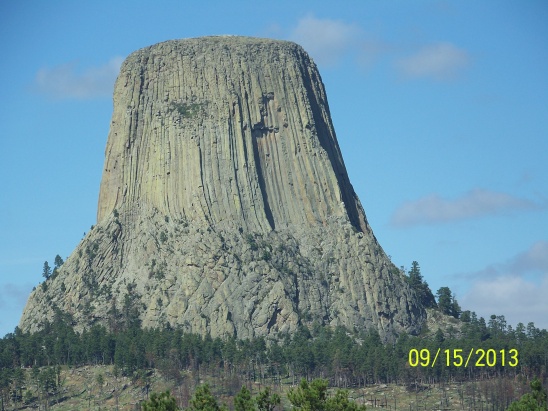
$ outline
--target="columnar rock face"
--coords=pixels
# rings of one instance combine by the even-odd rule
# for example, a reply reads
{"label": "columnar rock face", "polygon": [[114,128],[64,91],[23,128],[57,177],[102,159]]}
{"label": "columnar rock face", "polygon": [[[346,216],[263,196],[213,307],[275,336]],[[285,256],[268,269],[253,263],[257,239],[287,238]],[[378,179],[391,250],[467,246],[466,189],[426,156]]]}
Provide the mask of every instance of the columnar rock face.
{"label": "columnar rock face", "polygon": [[330,118],[325,92],[317,69],[303,50],[293,43],[231,37],[212,38],[163,43],[134,53],[124,63],[115,88],[115,104],[99,201],[98,223],[115,210],[145,204],[157,207],[160,212],[174,217],[206,222],[218,227],[241,227],[245,230],[267,232],[292,226],[324,224],[331,215],[346,215],[358,230],[367,230],[365,219],[348,179]]}
{"label": "columnar rock face", "polygon": [[391,264],[373,235],[359,201],[349,181],[331,120],[325,91],[317,67],[302,48],[291,42],[227,36],[168,41],[138,51],[126,58],[115,86],[114,107],[99,197],[97,224],[56,274],[32,293],[20,323],[23,330],[37,331],[42,320],[51,319],[56,309],[71,314],[78,329],[98,322],[123,327],[130,303],[144,326],[180,325],[187,331],[245,338],[293,331],[301,324],[319,323],[357,328],[376,328],[386,340],[402,332],[418,333],[426,314],[396,268]]}

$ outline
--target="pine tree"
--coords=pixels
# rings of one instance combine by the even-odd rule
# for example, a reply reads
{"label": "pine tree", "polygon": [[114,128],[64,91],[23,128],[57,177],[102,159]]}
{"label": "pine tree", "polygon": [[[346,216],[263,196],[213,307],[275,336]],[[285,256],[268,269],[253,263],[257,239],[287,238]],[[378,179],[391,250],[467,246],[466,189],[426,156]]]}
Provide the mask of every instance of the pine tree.
{"label": "pine tree", "polygon": [[168,390],[159,394],[157,393],[152,393],[149,400],[145,401],[142,405],[143,411],[175,411],[179,410],[176,404],[176,400]]}
{"label": "pine tree", "polygon": [[264,390],[260,391],[255,400],[257,404],[258,411],[273,411],[277,405],[281,404],[281,399],[279,395],[275,393],[271,394],[270,388],[266,387]]}
{"label": "pine tree", "polygon": [[338,389],[333,397],[328,398],[326,402],[326,411],[366,411],[366,406],[364,405],[359,406],[356,402],[352,401],[348,398],[348,390]]}
{"label": "pine tree", "polygon": [[54,262],[54,269],[57,269],[61,267],[64,262],[60,255],[56,255]]}
{"label": "pine tree", "polygon": [[469,323],[471,322],[471,314],[470,310],[466,310],[462,312],[461,319],[462,322]]}
{"label": "pine tree", "polygon": [[408,272],[409,280],[409,284],[410,284],[412,288],[418,288],[422,285],[423,279],[423,277],[420,270],[419,264],[417,261],[413,261],[411,270]]}
{"label": "pine tree", "polygon": [[456,297],[453,293],[452,295],[451,302],[451,314],[449,314],[458,319],[460,316],[462,312],[461,308],[456,299]]}
{"label": "pine tree", "polygon": [[103,395],[103,386],[105,382],[104,374],[100,373],[96,375],[95,381],[98,388],[98,395],[104,396]]}
{"label": "pine tree", "polygon": [[47,280],[50,278],[52,271],[50,266],[49,265],[48,261],[45,261],[44,263],[42,276]]}
{"label": "pine tree", "polygon": [[425,307],[430,308],[436,308],[436,302],[427,282],[425,282],[421,273],[419,264],[417,261],[413,261],[411,270],[408,273],[407,279],[410,286],[416,293],[420,301]]}
{"label": "pine tree", "polygon": [[198,387],[190,401],[189,411],[221,411],[226,410],[226,407],[218,405],[217,401],[212,394],[208,385],[205,384]]}
{"label": "pine tree", "polygon": [[447,315],[452,315],[452,308],[453,310],[452,303],[453,305],[452,299],[452,295],[449,287],[441,287],[437,292],[438,301],[437,302],[439,310],[443,313]]}
{"label": "pine tree", "polygon": [[327,380],[321,379],[314,379],[310,384],[304,379],[302,379],[297,389],[289,389],[288,398],[294,408],[301,411],[365,411],[366,406],[359,406],[348,398],[348,391],[339,389],[333,397],[327,398]]}
{"label": "pine tree", "polygon": [[327,397],[327,380],[319,379],[313,380],[310,384],[303,378],[296,389],[290,389],[287,396],[293,407],[294,407],[298,410],[307,411],[321,411],[325,410],[325,404]]}
{"label": "pine tree", "polygon": [[234,411],[251,411],[255,410],[255,404],[252,398],[249,390],[243,385],[241,389],[237,394],[234,399]]}
{"label": "pine tree", "polygon": [[548,409],[547,404],[547,394],[545,389],[543,389],[542,385],[539,379],[535,378],[530,384],[532,389],[531,393],[524,394],[519,400],[514,402],[508,407],[507,411],[544,411]]}

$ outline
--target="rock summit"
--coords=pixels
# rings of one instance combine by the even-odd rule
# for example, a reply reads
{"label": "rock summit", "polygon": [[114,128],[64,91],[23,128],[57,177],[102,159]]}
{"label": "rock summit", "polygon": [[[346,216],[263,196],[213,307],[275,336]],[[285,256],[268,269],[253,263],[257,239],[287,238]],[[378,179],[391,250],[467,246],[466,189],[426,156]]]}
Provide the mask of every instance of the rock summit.
{"label": "rock summit", "polygon": [[293,42],[233,36],[223,36],[168,41],[133,52],[123,63],[114,88],[114,107],[107,144],[97,212],[97,222],[56,274],[35,289],[29,299],[19,326],[26,331],[37,331],[44,320],[53,320],[55,312],[69,313],[77,330],[99,323],[112,327],[125,326],[130,312],[145,327],[180,326],[188,332],[245,338],[295,331],[301,324],[343,325],[351,329],[375,329],[387,341],[402,332],[418,333],[427,315],[398,269],[390,261],[375,238],[348,177],[331,120],[325,89],[316,65],[302,48]]}

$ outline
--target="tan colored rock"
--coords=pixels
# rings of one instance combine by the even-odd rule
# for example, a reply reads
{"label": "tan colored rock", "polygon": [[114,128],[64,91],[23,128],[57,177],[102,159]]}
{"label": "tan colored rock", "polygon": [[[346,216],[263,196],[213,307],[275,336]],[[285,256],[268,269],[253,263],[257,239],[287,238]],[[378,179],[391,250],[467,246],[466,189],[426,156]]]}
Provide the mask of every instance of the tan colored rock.
{"label": "tan colored rock", "polygon": [[238,37],[207,37],[161,43],[132,53],[124,62],[114,90],[114,110],[107,145],[95,228],[86,236],[56,276],[32,293],[20,323],[23,330],[37,330],[42,319],[51,318],[55,307],[72,315],[80,329],[96,322],[108,323],[112,301],[121,309],[129,285],[134,286],[143,326],[182,325],[187,331],[244,337],[296,330],[298,324],[314,322],[360,328],[376,327],[385,339],[403,331],[419,332],[426,313],[378,244],[348,178],[330,118],[325,90],[315,64],[299,46],[290,42]]}

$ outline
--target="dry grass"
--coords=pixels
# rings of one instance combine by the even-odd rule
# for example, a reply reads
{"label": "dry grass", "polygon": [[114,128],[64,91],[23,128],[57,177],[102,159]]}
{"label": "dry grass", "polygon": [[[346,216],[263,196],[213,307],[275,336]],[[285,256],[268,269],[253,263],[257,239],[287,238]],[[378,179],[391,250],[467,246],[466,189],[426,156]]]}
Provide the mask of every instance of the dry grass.
{"label": "dry grass", "polygon": [[[500,379],[476,382],[440,384],[414,384],[410,386],[391,384],[378,384],[361,388],[349,388],[351,398],[361,404],[365,403],[370,408],[381,408],[393,410],[465,410],[498,409],[503,409],[513,399],[519,398],[525,391],[526,384],[521,384],[508,379]],[[50,409],[57,411],[92,410],[107,410],[134,411],[136,404],[147,398],[147,391],[143,379],[133,381],[127,377],[114,378],[112,366],[88,366],[74,369],[64,368],[61,373],[62,387],[59,395],[50,398]],[[160,392],[169,389],[187,405],[190,394],[198,384],[208,382],[218,399],[230,406],[234,395],[244,382],[236,377],[224,379],[209,376],[201,378],[189,373],[185,375],[183,384],[179,387],[174,387],[173,383],[166,381],[157,371],[151,371],[146,375],[149,382],[149,392]],[[274,389],[282,394],[284,410],[290,408],[285,395],[292,385],[288,383]],[[255,395],[264,386],[247,382],[247,385]],[[36,409],[37,401],[16,409]],[[105,381],[100,387],[97,381],[97,377],[100,373]],[[496,407],[491,406],[496,402],[501,402]]]}

